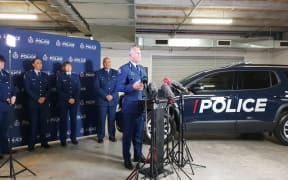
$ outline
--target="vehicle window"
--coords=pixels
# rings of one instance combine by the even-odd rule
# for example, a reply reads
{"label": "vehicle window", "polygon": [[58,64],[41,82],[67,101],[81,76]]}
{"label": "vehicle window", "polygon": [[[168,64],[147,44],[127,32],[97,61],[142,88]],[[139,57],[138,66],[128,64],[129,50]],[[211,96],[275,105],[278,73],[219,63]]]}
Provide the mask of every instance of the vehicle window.
{"label": "vehicle window", "polygon": [[277,85],[278,84],[278,80],[274,72],[271,72],[271,82],[272,86]]}
{"label": "vehicle window", "polygon": [[[270,83],[270,72],[268,71],[241,71],[243,72],[239,72],[238,77],[239,77],[238,86],[239,89],[257,89],[266,88],[270,87],[272,83]],[[275,76],[276,80],[278,79]]]}
{"label": "vehicle window", "polygon": [[218,73],[210,75],[209,75],[198,81],[197,84],[202,85],[204,89],[202,90],[231,90],[233,89],[233,85],[235,74],[235,72],[220,72],[222,73]]}
{"label": "vehicle window", "polygon": [[288,79],[288,71],[285,71],[284,73]]}

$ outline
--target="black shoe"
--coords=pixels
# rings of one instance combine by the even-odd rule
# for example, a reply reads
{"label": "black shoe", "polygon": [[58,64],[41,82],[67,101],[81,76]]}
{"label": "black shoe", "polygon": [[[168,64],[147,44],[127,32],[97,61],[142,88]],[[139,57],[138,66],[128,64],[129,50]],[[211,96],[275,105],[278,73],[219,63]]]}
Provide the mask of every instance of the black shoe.
{"label": "black shoe", "polygon": [[33,152],[35,150],[34,146],[29,146],[28,149],[29,152]]}
{"label": "black shoe", "polygon": [[77,145],[78,145],[78,141],[76,140],[71,140],[72,144]]}
{"label": "black shoe", "polygon": [[101,144],[104,142],[103,139],[98,139],[98,143],[102,143]]}
{"label": "black shoe", "polygon": [[142,155],[141,157],[134,158],[134,160],[132,161],[136,162],[145,163],[146,162],[146,158]]}
{"label": "black shoe", "polygon": [[43,144],[40,146],[47,149],[51,147],[50,146],[47,142],[46,144]]}
{"label": "black shoe", "polygon": [[131,160],[125,160],[124,163],[124,167],[127,169],[132,170],[133,168],[133,164],[132,166]]}
{"label": "black shoe", "polygon": [[118,141],[115,139],[117,138],[110,138],[109,136],[109,141],[114,142]]}
{"label": "black shoe", "polygon": [[2,154],[0,154],[0,159],[3,159],[4,157],[4,155]]}
{"label": "black shoe", "polygon": [[62,147],[66,147],[67,145],[66,141],[61,141],[61,145]]}

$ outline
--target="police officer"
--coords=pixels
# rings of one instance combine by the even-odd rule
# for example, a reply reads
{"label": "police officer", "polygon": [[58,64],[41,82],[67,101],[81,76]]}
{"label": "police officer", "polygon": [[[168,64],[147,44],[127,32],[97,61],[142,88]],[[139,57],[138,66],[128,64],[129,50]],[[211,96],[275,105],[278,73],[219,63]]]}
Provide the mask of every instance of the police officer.
{"label": "police officer", "polygon": [[116,142],[115,133],[115,120],[116,108],[118,101],[118,93],[116,90],[116,82],[118,71],[111,69],[111,60],[108,56],[103,59],[103,68],[99,70],[96,72],[95,85],[96,92],[97,98],[96,96],[96,101],[98,108],[99,115],[98,118],[98,131],[97,129],[98,137],[98,143],[103,143],[103,139],[105,135],[105,124],[106,116],[107,114],[108,124],[109,140],[113,142]]}
{"label": "police officer", "polygon": [[117,91],[126,93],[125,94],[122,107],[123,127],[123,136],[122,140],[123,146],[123,152],[124,164],[125,168],[130,169],[134,169],[130,159],[130,152],[131,140],[134,147],[134,161],[138,162],[138,161],[142,162],[146,161],[142,154],[142,135],[144,126],[143,107],[139,105],[139,100],[142,100],[143,96],[143,92],[144,84],[140,81],[147,77],[146,72],[143,66],[138,64],[141,60],[141,52],[139,47],[134,47],[129,50],[130,61],[126,64],[120,67],[117,78],[117,83],[116,87]]}
{"label": "police officer", "polygon": [[70,122],[71,132],[70,136],[72,144],[77,145],[78,143],[77,139],[76,139],[77,117],[77,113],[79,104],[80,96],[80,80],[78,75],[73,73],[72,72],[72,65],[71,63],[67,61],[62,64],[62,72],[57,75],[57,78],[56,87],[59,97],[58,96],[60,111],[60,138],[61,144],[64,148],[66,146],[67,130],[67,124],[68,118],[67,114],[69,113],[70,118]]}
{"label": "police officer", "polygon": [[30,117],[31,136],[29,140],[28,147],[28,151],[33,151],[36,141],[37,130],[41,131],[40,132],[40,138],[41,146],[45,148],[49,148],[46,136],[47,128],[47,119],[49,113],[49,109],[48,98],[50,90],[49,82],[49,78],[47,74],[43,72],[41,72],[42,68],[42,60],[38,58],[32,59],[33,70],[27,71],[24,75],[24,88],[27,95],[27,106]]}
{"label": "police officer", "polygon": [[4,70],[5,60],[4,56],[0,55],[0,159],[3,158],[3,153],[7,154],[9,150],[8,147],[8,141],[7,132],[9,124],[9,118],[8,120],[10,108],[9,106],[12,104],[15,104],[16,98],[12,81],[10,76],[9,73]]}

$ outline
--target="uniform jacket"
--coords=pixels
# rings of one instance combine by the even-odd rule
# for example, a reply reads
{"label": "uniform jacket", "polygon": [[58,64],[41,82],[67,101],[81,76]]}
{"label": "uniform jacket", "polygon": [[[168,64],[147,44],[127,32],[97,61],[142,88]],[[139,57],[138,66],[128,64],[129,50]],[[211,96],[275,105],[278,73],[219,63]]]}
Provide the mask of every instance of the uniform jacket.
{"label": "uniform jacket", "polygon": [[58,74],[57,75],[56,88],[58,95],[59,102],[64,102],[68,103],[68,101],[70,98],[74,98],[76,102],[79,102],[80,100],[80,88],[81,90],[80,80],[78,75],[73,73],[70,75],[65,74],[67,73],[60,73]]}
{"label": "uniform jacket", "polygon": [[122,66],[121,66],[118,72],[116,90],[120,92],[124,92],[125,94],[123,101],[122,108],[122,112],[129,113],[141,113],[143,109],[142,105],[139,102],[139,100],[142,100],[144,95],[143,91],[133,90],[133,84],[139,80],[143,80],[144,77],[147,77],[145,69],[143,66],[139,65],[139,72],[136,68],[131,62],[130,62],[126,64]]}
{"label": "uniform jacket", "polygon": [[[111,68],[108,75],[108,72],[104,70],[106,69],[101,69],[96,72],[95,82],[96,98],[96,103],[97,105],[106,106],[115,106],[118,104],[119,96],[118,98],[118,93],[116,90],[116,83],[118,71]],[[106,98],[107,95],[112,95],[113,97],[112,101],[107,101]]]}
{"label": "uniform jacket", "polygon": [[15,96],[15,91],[12,79],[10,82],[10,77],[9,73],[3,70],[2,69],[2,73],[3,75],[0,74],[0,110],[1,112],[10,110],[9,109],[9,105],[6,101],[6,99],[11,98],[13,96]]}
{"label": "uniform jacket", "polygon": [[50,90],[49,77],[46,73],[42,72],[39,73],[41,74],[37,76],[34,70],[29,70],[31,71],[27,71],[24,75],[24,88],[27,95],[27,99],[29,104],[33,106],[36,106],[40,104],[37,102],[40,97],[45,97],[46,99],[46,104],[48,101]]}

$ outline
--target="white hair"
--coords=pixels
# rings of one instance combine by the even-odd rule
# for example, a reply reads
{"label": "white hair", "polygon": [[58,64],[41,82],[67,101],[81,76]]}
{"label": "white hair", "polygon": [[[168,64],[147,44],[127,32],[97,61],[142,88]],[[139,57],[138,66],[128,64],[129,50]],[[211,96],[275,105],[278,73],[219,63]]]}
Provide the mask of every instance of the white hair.
{"label": "white hair", "polygon": [[135,46],[131,47],[129,51],[129,55],[130,55],[134,52],[135,52],[134,48],[140,48],[138,46]]}

